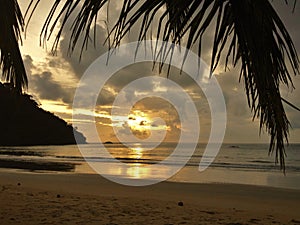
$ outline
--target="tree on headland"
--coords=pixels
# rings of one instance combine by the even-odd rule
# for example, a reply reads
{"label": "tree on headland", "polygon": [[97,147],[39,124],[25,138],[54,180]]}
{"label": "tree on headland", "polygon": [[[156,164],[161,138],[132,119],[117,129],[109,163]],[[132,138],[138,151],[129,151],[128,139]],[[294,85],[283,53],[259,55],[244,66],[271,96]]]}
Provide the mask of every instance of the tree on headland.
{"label": "tree on headland", "polygon": [[[187,48],[191,48],[194,44],[198,43],[198,54],[201,55],[201,43],[203,36],[214,23],[215,29],[212,51],[211,72],[215,70],[219,63],[221,56],[225,56],[225,66],[231,64],[241,67],[240,77],[244,82],[249,105],[255,117],[260,117],[260,129],[265,129],[271,138],[269,152],[275,152],[276,162],[280,162],[281,168],[284,169],[285,151],[284,143],[288,141],[289,129],[290,125],[282,103],[287,103],[296,108],[281,97],[280,90],[281,84],[294,88],[290,73],[299,74],[299,61],[295,47],[289,34],[280,18],[272,6],[269,0],[148,0],[141,1],[137,0],[123,0],[118,20],[109,34],[110,47],[116,47],[133,26],[140,23],[140,31],[138,35],[138,40],[146,40],[153,31],[151,27],[154,21],[159,21],[156,30],[156,38],[161,40],[179,44],[186,38],[187,42]],[[96,23],[98,12],[108,4],[110,0],[68,0],[64,1],[56,0],[51,9],[41,33],[42,41],[46,41],[51,36],[54,29],[59,23],[59,29],[53,47],[54,52],[59,42],[62,31],[67,22],[73,18],[70,43],[70,51],[74,51],[79,39],[83,34],[84,40],[81,51],[88,43],[92,26]],[[20,37],[19,32],[23,25],[22,16],[19,12],[18,7],[14,7],[12,11],[1,9],[4,19],[6,14],[13,11],[9,18],[15,15],[16,24],[11,18],[11,26],[15,28],[14,36],[9,33],[3,33],[17,41]],[[5,79],[12,82],[19,89],[26,84],[26,80],[20,78],[15,72]],[[29,19],[41,0],[31,0],[27,13]],[[0,38],[1,59],[6,50]],[[5,61],[1,60],[2,71],[10,64]],[[7,25],[0,25],[1,30],[11,28]],[[17,55],[10,54],[11,60],[17,60]],[[17,6],[16,0],[5,0],[5,3],[12,2]],[[12,64],[12,68],[16,71],[16,64]]]}

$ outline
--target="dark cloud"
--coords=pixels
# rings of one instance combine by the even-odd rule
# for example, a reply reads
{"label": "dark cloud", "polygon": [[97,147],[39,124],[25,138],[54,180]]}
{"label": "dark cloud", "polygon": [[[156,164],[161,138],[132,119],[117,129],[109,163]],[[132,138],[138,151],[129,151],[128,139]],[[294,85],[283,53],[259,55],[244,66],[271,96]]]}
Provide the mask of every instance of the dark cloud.
{"label": "dark cloud", "polygon": [[72,102],[72,98],[71,91],[68,91],[68,89],[63,87],[62,84],[59,83],[54,80],[52,72],[48,71],[44,71],[39,73],[37,71],[41,70],[40,69],[34,65],[33,59],[28,55],[27,54],[24,58],[24,62],[29,79],[29,91],[36,95],[38,95],[40,99],[49,100],[61,100],[66,103],[70,103]]}
{"label": "dark cloud", "polygon": [[112,104],[114,101],[116,96],[115,95],[112,90],[107,88],[108,87],[104,87],[101,91],[98,98],[97,103],[99,105],[112,105]]}
{"label": "dark cloud", "polygon": [[36,92],[34,93],[39,93],[39,97],[42,99],[53,100],[58,100],[63,99],[68,100],[69,103],[69,99],[66,99],[66,93],[64,89],[57,83],[53,80],[53,75],[50,71],[46,71],[39,74],[33,74],[31,78],[31,88]]}
{"label": "dark cloud", "polygon": [[239,83],[236,73],[232,72],[227,72],[221,74],[217,76],[218,81],[222,89],[226,104],[227,108],[228,116],[231,120],[239,120],[242,118],[248,118],[250,113],[250,110],[247,103],[247,98],[245,92],[243,82]]}
{"label": "dark cloud", "polygon": [[[63,35],[62,33],[63,38],[60,42],[59,47],[62,59],[68,62],[77,78],[81,78],[85,71],[92,63],[96,59],[103,54],[108,50],[108,46],[103,44],[105,39],[107,36],[107,31],[101,26],[97,24],[94,29],[96,29],[95,44],[90,40],[88,45],[84,47],[82,52],[82,48],[84,36],[85,35],[81,35],[78,41],[76,48],[71,52],[69,50],[69,45],[70,41],[71,33],[68,29],[64,29]],[[68,25],[65,26],[68,27]]]}

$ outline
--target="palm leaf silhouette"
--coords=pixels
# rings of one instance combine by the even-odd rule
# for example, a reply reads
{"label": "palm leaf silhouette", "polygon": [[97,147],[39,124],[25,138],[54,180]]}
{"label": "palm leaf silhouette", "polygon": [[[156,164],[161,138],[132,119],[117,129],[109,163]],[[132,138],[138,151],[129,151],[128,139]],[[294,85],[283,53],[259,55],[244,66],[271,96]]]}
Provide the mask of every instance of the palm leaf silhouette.
{"label": "palm leaf silhouette", "polygon": [[[198,54],[201,55],[201,47],[203,36],[212,24],[215,24],[215,30],[212,51],[211,72],[216,69],[220,61],[221,56],[225,56],[225,66],[231,63],[235,66],[240,66],[240,80],[244,81],[249,106],[255,117],[260,117],[260,130],[265,129],[271,137],[269,153],[275,152],[276,162],[280,162],[281,168],[285,169],[285,140],[288,144],[289,123],[283,106],[283,102],[293,105],[281,98],[280,89],[281,84],[294,88],[288,67],[288,63],[291,68],[291,73],[299,74],[299,60],[292,40],[283,23],[268,0],[146,0],[142,1],[134,0],[123,0],[119,18],[109,35],[112,40],[111,46],[116,47],[133,26],[141,22],[138,40],[148,39],[153,30],[150,25],[158,18],[158,24],[155,38],[180,44],[183,39],[187,37],[187,49],[198,43]],[[46,20],[41,36],[42,41],[46,41],[50,36],[61,19],[61,25],[52,50],[55,52],[64,26],[78,6],[80,9],[73,22],[69,51],[72,52],[78,42],[79,37],[83,34],[85,38],[81,50],[87,45],[90,39],[90,31],[97,18],[97,13],[110,0],[66,0],[55,19],[53,12],[57,11],[62,1],[56,0]],[[31,0],[31,15],[39,1]],[[160,54],[167,52],[161,49]]]}
{"label": "palm leaf silhouette", "polygon": [[1,33],[0,38],[0,66],[2,70],[2,78],[7,82],[11,83],[16,90],[20,93],[22,92],[22,89],[27,87],[27,77],[21,54],[19,49],[19,45],[18,43],[21,39],[21,31],[23,30],[24,24],[23,17],[18,4],[17,0],[3,0],[0,9],[0,29]]}

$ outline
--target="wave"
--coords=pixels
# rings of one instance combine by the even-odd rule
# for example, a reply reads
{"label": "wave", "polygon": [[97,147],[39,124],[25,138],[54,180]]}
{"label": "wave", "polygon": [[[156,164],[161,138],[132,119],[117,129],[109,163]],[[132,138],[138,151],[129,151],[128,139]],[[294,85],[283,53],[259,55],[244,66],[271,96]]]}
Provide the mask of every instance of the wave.
{"label": "wave", "polygon": [[[29,147],[0,147],[0,158],[8,158],[23,157],[29,160],[58,160],[61,162],[74,162],[83,164],[87,161],[109,163],[114,163],[116,159],[124,163],[135,165],[150,165],[160,163],[163,165],[169,166],[178,165],[183,163],[183,159],[182,155],[174,155],[173,161],[167,163],[163,161],[173,150],[174,144],[164,145],[164,146],[152,151],[143,151],[141,156],[134,151],[129,150],[120,144],[114,144],[108,147],[112,155],[117,158],[113,159],[109,158],[100,155],[96,157],[82,157],[76,146],[63,146]],[[220,168],[236,170],[262,171],[266,172],[273,171],[279,171],[279,166],[274,163],[271,159],[266,157],[265,145],[238,144],[239,148],[228,148],[232,145],[229,144],[222,148],[218,156],[210,166],[212,168]],[[299,153],[300,145],[290,145],[289,157],[286,163],[286,170],[290,172],[300,172],[300,167],[299,165],[300,157]],[[185,166],[198,168],[200,160],[203,156],[204,144],[201,148],[197,148],[192,157]],[[86,145],[93,151],[97,149],[95,145],[94,150],[92,145]]]}
{"label": "wave", "polygon": [[[80,156],[56,156],[57,158],[70,159],[73,161],[91,162],[96,163],[94,162],[105,163],[114,163],[118,160],[128,164],[149,165],[160,163],[161,165],[174,166],[182,164],[182,161],[178,160],[179,161],[170,161],[167,163],[164,161],[146,158],[142,158],[120,157],[113,158],[97,157],[86,157],[84,158]],[[214,162],[209,166],[212,168],[239,169],[238,170],[264,171],[265,172],[272,171],[276,171],[280,170],[279,165],[275,165],[274,162],[263,160],[252,160],[247,163],[242,163],[220,162]],[[286,166],[286,170],[290,172],[300,172],[300,168],[296,166]],[[191,167],[199,167],[199,162],[192,159],[185,165]]]}

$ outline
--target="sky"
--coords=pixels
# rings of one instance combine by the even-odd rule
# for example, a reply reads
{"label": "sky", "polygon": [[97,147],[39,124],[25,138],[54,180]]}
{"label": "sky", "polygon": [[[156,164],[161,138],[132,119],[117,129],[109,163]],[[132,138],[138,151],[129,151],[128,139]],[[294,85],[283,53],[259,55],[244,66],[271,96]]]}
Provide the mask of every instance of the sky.
{"label": "sky", "polygon": [[[51,54],[51,49],[54,38],[50,39],[45,46],[40,45],[40,34],[42,27],[53,1],[41,1],[28,26],[21,50],[29,79],[29,87],[28,92],[40,103],[42,108],[52,112],[72,124],[72,105],[75,91],[83,74],[92,62],[107,51],[107,45],[103,44],[107,33],[103,21],[106,17],[105,9],[99,13],[96,32],[96,48],[91,43],[84,52],[80,62],[79,57],[80,50],[78,47],[70,57],[68,52],[70,32],[68,28],[62,32],[62,37],[58,44],[56,55]],[[152,69],[152,63],[137,63],[121,70],[114,74],[101,91],[97,102],[97,106],[94,113],[87,111],[82,111],[85,117],[82,123],[89,122],[96,115],[97,128],[102,141],[117,141],[113,126],[129,128],[136,137],[144,139],[150,136],[156,130],[160,134],[166,133],[165,141],[175,141],[179,139],[181,126],[178,115],[173,105],[164,100],[157,98],[146,98],[136,103],[128,116],[118,118],[112,125],[111,106],[115,98],[124,86],[139,78],[152,75],[166,77],[166,69],[160,75],[157,68]],[[269,141],[269,136],[263,131],[260,136],[258,119],[253,120],[251,112],[247,104],[243,83],[239,83],[239,68],[233,68],[225,72],[221,63],[215,74],[222,89],[225,98],[227,110],[227,124],[224,142],[229,143],[264,143]],[[207,142],[210,133],[211,123],[210,110],[206,99],[201,89],[185,74],[180,74],[178,69],[172,68],[169,78],[180,85],[192,98],[199,113],[200,131],[199,142]],[[273,5],[280,15],[292,37],[297,50],[300,54],[300,26],[298,21],[300,17],[300,5],[297,5],[294,13],[292,13],[292,6],[287,6],[280,1],[273,1]],[[300,142],[300,113],[287,106],[286,110],[292,126],[290,133],[290,142]],[[300,76],[293,77],[295,90],[288,89],[283,87],[281,91],[284,98],[291,101],[294,105],[300,106]],[[213,26],[204,39],[201,58],[208,64],[210,63],[211,45],[210,41],[213,34]],[[120,1],[112,1],[109,10],[108,27],[112,26],[120,8]],[[156,91],[166,91],[164,85],[153,82],[143,85],[143,90],[147,92],[145,96]],[[139,27],[135,26],[129,36],[124,38],[124,43],[135,41]],[[97,141],[96,137],[90,136],[87,130],[80,130],[89,137],[88,142]],[[29,1],[20,1],[21,10],[25,12]],[[133,94],[141,94],[141,90],[131,90]],[[181,97],[175,92],[168,90],[171,95]],[[119,130],[119,134],[126,138],[126,133]],[[158,124],[158,116],[165,122]]]}

